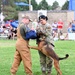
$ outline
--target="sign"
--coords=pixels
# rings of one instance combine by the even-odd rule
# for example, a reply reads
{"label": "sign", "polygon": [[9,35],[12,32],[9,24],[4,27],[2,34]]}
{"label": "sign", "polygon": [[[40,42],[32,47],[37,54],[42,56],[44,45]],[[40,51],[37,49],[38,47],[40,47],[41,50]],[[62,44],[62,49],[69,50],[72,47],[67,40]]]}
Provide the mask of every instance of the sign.
{"label": "sign", "polygon": [[38,10],[38,17],[42,15],[48,16],[47,15],[47,10]]}

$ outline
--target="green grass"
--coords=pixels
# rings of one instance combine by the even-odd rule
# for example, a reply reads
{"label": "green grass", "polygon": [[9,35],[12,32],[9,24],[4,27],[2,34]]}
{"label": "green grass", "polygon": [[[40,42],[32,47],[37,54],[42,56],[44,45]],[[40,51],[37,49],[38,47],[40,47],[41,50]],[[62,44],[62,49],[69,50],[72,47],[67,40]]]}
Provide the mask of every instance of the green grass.
{"label": "green grass", "polygon": [[[63,74],[61,75],[75,75],[75,41],[55,41],[55,52],[61,57],[63,57],[66,53],[69,54],[69,58],[65,60],[60,61],[60,67],[62,71]],[[11,40],[0,40],[0,75],[10,75],[10,70],[14,57],[15,49],[15,45],[16,41],[14,40],[15,41]],[[32,65],[33,73],[35,75],[41,75],[41,71],[40,67],[39,58],[38,51],[36,50],[31,50],[32,61]],[[25,75],[23,64],[22,62],[18,70],[16,75]],[[32,46],[36,45],[35,41],[33,40],[32,40],[30,41],[30,45],[34,45]],[[55,71],[54,67],[53,65],[52,74],[52,75],[56,75],[56,69]]]}

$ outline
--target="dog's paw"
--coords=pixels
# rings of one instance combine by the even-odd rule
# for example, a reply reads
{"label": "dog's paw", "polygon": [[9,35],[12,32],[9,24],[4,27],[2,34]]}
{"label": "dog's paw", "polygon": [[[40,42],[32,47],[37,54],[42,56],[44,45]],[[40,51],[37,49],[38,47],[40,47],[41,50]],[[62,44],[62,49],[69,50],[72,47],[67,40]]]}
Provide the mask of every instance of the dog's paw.
{"label": "dog's paw", "polygon": [[31,48],[30,44],[29,46],[28,44],[28,48]]}

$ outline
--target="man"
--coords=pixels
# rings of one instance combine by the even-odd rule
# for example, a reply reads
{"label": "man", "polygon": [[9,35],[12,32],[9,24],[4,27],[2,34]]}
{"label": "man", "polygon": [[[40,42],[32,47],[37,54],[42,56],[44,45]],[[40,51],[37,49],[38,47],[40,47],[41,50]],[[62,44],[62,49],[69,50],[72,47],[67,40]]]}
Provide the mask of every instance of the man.
{"label": "man", "polygon": [[59,19],[57,27],[58,29],[58,37],[60,40],[60,34],[62,33],[63,25],[62,19]]}
{"label": "man", "polygon": [[32,22],[32,28],[31,29],[35,31],[36,31],[37,26],[38,24],[37,19],[33,19],[35,20]]}
{"label": "man", "polygon": [[[46,35],[46,37],[45,41],[47,41],[50,46],[51,44],[52,49],[54,47],[53,42],[52,29],[51,25],[47,23],[48,18],[46,16],[42,15],[39,17],[39,20],[40,24],[38,25],[37,32],[41,32],[40,31]],[[52,59],[51,59],[45,55],[41,52],[39,50],[40,59],[41,69],[42,71],[42,75],[47,75],[51,75],[52,63]],[[48,74],[46,74],[46,73],[47,73]]]}
{"label": "man", "polygon": [[72,23],[72,32],[75,33],[75,19]]}
{"label": "man", "polygon": [[21,23],[19,25],[17,29],[17,39],[16,46],[16,50],[14,58],[14,61],[11,68],[11,75],[16,75],[16,73],[21,62],[22,61],[23,61],[24,67],[26,74],[27,75],[32,75],[32,69],[31,56],[29,48],[28,49],[29,40],[26,40],[25,36],[26,32],[30,31],[29,30],[28,25],[30,21],[29,17],[28,16],[24,16]]}

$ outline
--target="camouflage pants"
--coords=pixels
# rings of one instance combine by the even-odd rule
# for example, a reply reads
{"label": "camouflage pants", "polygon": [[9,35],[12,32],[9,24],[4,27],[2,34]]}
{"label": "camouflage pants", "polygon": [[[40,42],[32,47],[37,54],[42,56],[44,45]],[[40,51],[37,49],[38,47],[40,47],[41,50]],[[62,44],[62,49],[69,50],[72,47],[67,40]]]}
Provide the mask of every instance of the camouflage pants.
{"label": "camouflage pants", "polygon": [[[48,57],[41,52],[39,51],[38,50],[40,58],[40,63],[42,72],[48,72],[46,73],[51,72],[52,68],[52,64],[53,60]],[[44,75],[45,75],[45,74],[44,73]]]}

